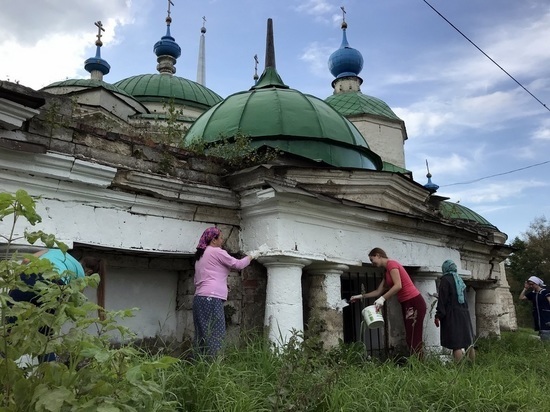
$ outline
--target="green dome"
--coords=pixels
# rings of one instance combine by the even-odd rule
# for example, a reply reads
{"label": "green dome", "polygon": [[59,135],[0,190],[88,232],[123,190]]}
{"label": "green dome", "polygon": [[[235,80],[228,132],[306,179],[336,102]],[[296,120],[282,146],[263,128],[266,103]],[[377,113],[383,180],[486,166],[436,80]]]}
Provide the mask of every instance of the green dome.
{"label": "green dome", "polygon": [[275,69],[268,67],[256,85],[249,91],[233,94],[200,116],[185,135],[184,144],[188,145],[195,141],[210,143],[233,137],[239,132],[250,137],[254,147],[269,146],[290,153],[317,161],[321,161],[336,167],[352,167],[379,170],[383,167],[380,157],[370,150],[365,140],[355,126],[322,100],[310,95],[304,94],[283,84]]}
{"label": "green dome", "polygon": [[62,81],[56,82],[44,87],[40,90],[47,91],[51,91],[51,89],[60,88],[73,87],[76,89],[92,88],[96,88],[100,87],[113,92],[121,94],[126,96],[131,97],[127,92],[119,88],[114,85],[107,83],[101,80],[91,79],[69,79]]}
{"label": "green dome", "polygon": [[185,105],[203,109],[207,109],[211,107],[222,100],[221,96],[209,89],[196,82],[172,75],[164,74],[147,74],[129,77],[113,84],[126,92],[142,103],[165,102],[173,98],[176,105]]}
{"label": "green dome", "polygon": [[479,214],[464,206],[460,204],[443,201],[440,203],[439,210],[443,217],[452,220],[457,220],[498,230],[497,228]]}
{"label": "green dome", "polygon": [[390,108],[385,102],[375,97],[369,96],[359,92],[350,92],[348,93],[340,93],[332,95],[325,99],[325,101],[341,114],[345,116],[364,114],[368,114],[382,117],[394,120],[401,120]]}

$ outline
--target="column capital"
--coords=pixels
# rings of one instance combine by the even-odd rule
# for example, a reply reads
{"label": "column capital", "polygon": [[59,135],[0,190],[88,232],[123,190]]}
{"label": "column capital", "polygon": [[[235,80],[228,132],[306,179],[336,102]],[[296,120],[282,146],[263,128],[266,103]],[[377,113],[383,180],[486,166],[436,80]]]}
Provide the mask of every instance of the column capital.
{"label": "column capital", "polygon": [[298,267],[302,268],[310,264],[311,264],[311,260],[303,258],[291,256],[281,255],[275,256],[260,256],[257,260],[263,265],[267,267]]}
{"label": "column capital", "polygon": [[314,262],[306,268],[306,273],[313,275],[323,275],[330,274],[341,275],[345,271],[349,269],[349,266],[342,264],[330,262]]}
{"label": "column capital", "polygon": [[424,266],[411,273],[410,272],[412,280],[436,280],[442,276],[441,268],[435,267],[426,267]]}
{"label": "column capital", "polygon": [[472,280],[468,281],[468,286],[470,286],[474,288],[478,291],[482,290],[486,290],[497,289],[499,286],[498,281],[495,279],[489,279],[485,280],[475,279],[476,280]]}

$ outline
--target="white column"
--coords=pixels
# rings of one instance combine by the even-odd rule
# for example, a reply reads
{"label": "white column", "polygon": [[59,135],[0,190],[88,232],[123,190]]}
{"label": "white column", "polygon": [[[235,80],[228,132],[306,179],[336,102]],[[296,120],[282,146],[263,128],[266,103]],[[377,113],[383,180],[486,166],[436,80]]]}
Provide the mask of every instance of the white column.
{"label": "white column", "polygon": [[435,326],[434,321],[437,291],[436,279],[441,276],[441,272],[429,271],[422,271],[418,272],[414,272],[412,279],[415,285],[420,292],[426,303],[427,309],[423,327],[423,339],[426,352],[440,353],[442,349],[440,343],[440,334],[439,329]]}
{"label": "white column", "polygon": [[301,280],[303,267],[311,263],[309,260],[300,258],[285,256],[278,256],[274,257],[262,257],[258,259],[267,269],[266,303],[264,324],[268,330],[268,338],[279,347],[287,343],[292,335],[293,331],[303,332],[303,313]]}
{"label": "white column", "polygon": [[501,312],[499,316],[499,325],[501,331],[514,331],[518,328],[514,301],[514,297],[512,296],[506,274],[505,264],[504,261],[499,263],[500,274],[499,279],[499,286],[497,290],[498,300],[501,306]]}
{"label": "white column", "polygon": [[329,348],[337,346],[341,338],[343,341],[343,322],[342,309],[341,286],[341,276],[344,271],[348,269],[347,265],[328,263],[314,264],[306,269],[309,279],[309,297],[308,306],[310,310],[310,319],[306,319],[306,324],[314,317],[318,317],[323,324],[323,328],[320,332],[320,338],[324,344],[324,348]]}
{"label": "white column", "polygon": [[477,336],[483,338],[491,336],[500,336],[499,314],[500,310],[500,304],[497,304],[497,299],[496,284],[492,284],[479,282],[480,287],[476,287],[476,302],[475,306],[476,322],[476,331]]}

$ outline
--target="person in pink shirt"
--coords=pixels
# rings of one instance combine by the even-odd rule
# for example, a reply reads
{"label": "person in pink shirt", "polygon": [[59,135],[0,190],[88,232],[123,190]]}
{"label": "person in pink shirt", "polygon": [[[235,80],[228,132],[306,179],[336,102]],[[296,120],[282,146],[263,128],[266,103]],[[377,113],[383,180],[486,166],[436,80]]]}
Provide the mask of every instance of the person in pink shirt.
{"label": "person in pink shirt", "polygon": [[226,331],[224,312],[224,303],[227,299],[228,293],[227,279],[231,270],[241,270],[248,266],[253,258],[249,256],[239,259],[234,258],[221,248],[225,240],[219,228],[211,227],[204,231],[197,246],[195,256],[195,274],[194,278],[195,292],[193,303],[193,318],[195,330],[195,348],[202,354],[214,357],[221,350]]}
{"label": "person in pink shirt", "polygon": [[374,303],[377,310],[381,309],[387,299],[396,294],[401,305],[406,335],[406,342],[411,354],[416,354],[419,359],[423,359],[424,354],[423,335],[423,325],[426,312],[426,303],[420,292],[414,285],[409,275],[401,264],[394,260],[390,260],[385,251],[380,248],[373,248],[369,254],[369,260],[374,266],[385,268],[385,276],[376,290],[360,295],[355,295],[350,298],[350,302],[356,301],[362,298],[370,298],[379,297]]}

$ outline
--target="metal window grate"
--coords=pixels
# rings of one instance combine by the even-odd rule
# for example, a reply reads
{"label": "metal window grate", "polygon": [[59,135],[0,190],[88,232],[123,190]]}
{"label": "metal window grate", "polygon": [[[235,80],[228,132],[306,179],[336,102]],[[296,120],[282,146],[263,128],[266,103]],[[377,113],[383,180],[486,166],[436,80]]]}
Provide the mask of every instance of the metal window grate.
{"label": "metal window grate", "polygon": [[[389,355],[388,348],[387,330],[388,326],[386,321],[383,328],[375,329],[368,329],[364,324],[362,337],[361,334],[361,325],[362,321],[361,312],[364,307],[373,304],[375,299],[365,299],[365,300],[351,304],[343,310],[344,330],[344,342],[348,343],[357,342],[362,342],[369,356],[383,360],[387,359]],[[365,291],[369,292],[377,288],[382,279],[384,274],[383,270],[372,267],[366,267],[361,270],[354,272],[347,272],[342,275],[341,282],[342,298],[348,299],[353,295],[361,293],[361,285],[364,285]],[[386,318],[384,309],[384,317]]]}

